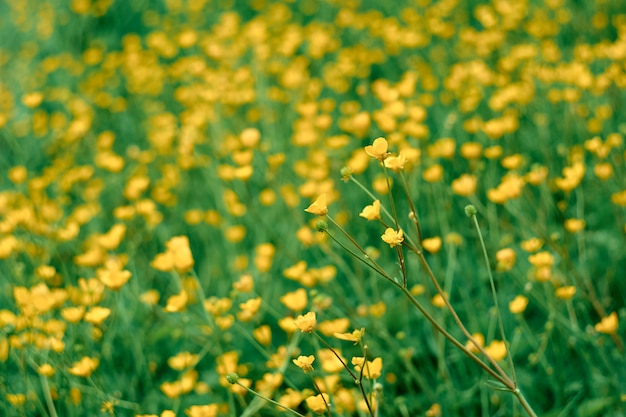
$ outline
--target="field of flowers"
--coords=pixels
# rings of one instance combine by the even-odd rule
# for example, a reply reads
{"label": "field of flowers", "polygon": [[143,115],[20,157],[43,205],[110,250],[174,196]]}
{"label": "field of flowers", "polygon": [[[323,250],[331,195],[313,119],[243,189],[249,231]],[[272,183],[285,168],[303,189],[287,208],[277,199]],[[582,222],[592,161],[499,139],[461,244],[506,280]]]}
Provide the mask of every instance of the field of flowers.
{"label": "field of flowers", "polygon": [[624,144],[626,92],[626,4],[621,0],[283,0],[26,0],[0,2],[0,415],[10,417],[157,416],[161,417],[268,416],[623,416],[626,412],[626,149]]}

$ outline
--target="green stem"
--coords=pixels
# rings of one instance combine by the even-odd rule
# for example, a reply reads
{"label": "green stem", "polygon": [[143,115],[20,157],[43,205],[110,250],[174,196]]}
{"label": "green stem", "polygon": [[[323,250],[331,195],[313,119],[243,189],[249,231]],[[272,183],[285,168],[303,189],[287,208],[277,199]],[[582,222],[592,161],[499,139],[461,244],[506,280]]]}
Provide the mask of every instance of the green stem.
{"label": "green stem", "polygon": [[486,247],[481,231],[476,214],[472,214],[472,220],[475,228],[478,234],[489,279],[497,317],[500,332],[507,354],[508,361],[510,366],[514,386],[517,390],[517,382],[514,364],[512,359],[511,354],[504,330],[501,312],[499,306],[494,279],[491,271],[488,253]]}

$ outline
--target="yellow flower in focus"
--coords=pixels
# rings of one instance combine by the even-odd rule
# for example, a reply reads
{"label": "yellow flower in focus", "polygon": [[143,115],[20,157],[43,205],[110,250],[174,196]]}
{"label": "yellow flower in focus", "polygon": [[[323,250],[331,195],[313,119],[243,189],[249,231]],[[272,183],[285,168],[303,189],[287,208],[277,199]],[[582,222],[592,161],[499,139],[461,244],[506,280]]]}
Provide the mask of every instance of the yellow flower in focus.
{"label": "yellow flower in focus", "polygon": [[388,147],[388,143],[385,138],[379,137],[373,141],[373,144],[365,146],[364,151],[365,149],[366,154],[373,158],[375,158],[382,162],[382,161],[386,159],[389,154],[387,151]]}
{"label": "yellow flower in focus", "polygon": [[302,355],[298,357],[299,358],[293,360],[293,363],[300,368],[306,373],[310,371],[313,371],[313,368],[312,363],[313,363],[315,359],[314,355],[306,356],[302,356]]}
{"label": "yellow flower in focus", "polygon": [[316,318],[316,312],[309,312],[304,315],[300,315],[296,318],[294,322],[297,328],[302,332],[306,333],[310,333],[314,331],[317,323]]}
{"label": "yellow flower in focus", "polygon": [[403,170],[407,161],[406,154],[402,151],[396,156],[391,156],[387,157],[384,161],[384,166],[395,171],[399,171]]}
{"label": "yellow flower in focus", "polygon": [[380,202],[379,200],[375,200],[372,205],[369,205],[365,207],[359,215],[360,216],[370,221],[373,220],[377,220],[381,218],[380,213]]}
{"label": "yellow flower in focus", "polygon": [[327,198],[325,193],[319,196],[309,207],[305,209],[305,212],[320,216],[324,216],[328,213],[327,202]]}
{"label": "yellow flower in focus", "polygon": [[96,358],[91,358],[85,356],[79,361],[74,363],[72,367],[68,370],[70,374],[77,376],[86,378],[90,376],[97,368],[99,364],[99,360]]}
{"label": "yellow flower in focus", "polygon": [[529,301],[528,298],[522,295],[517,295],[509,304],[509,309],[511,313],[515,314],[519,314],[525,311]]}
{"label": "yellow flower in focus", "polygon": [[384,234],[380,238],[392,248],[401,245],[404,239],[403,236],[403,232],[401,229],[397,231],[392,228],[387,228]]}
{"label": "yellow flower in focus", "polygon": [[314,412],[318,414],[323,414],[327,410],[329,402],[329,395],[325,393],[314,396],[310,396],[305,400],[308,407]]}
{"label": "yellow flower in focus", "polygon": [[422,244],[423,248],[427,251],[433,254],[434,254],[438,253],[441,248],[442,244],[442,240],[440,236],[435,236],[435,237],[423,239]]}
{"label": "yellow flower in focus", "polygon": [[605,317],[598,323],[594,325],[595,331],[606,334],[611,335],[616,334],[619,324],[618,317],[616,312],[612,312],[609,316]]}
{"label": "yellow flower in focus", "polygon": [[376,379],[380,377],[382,369],[382,358],[378,357],[371,361],[365,361],[365,358],[361,357],[353,357],[351,362],[357,372],[361,372],[361,368],[364,367],[362,371],[364,376],[369,379]]}

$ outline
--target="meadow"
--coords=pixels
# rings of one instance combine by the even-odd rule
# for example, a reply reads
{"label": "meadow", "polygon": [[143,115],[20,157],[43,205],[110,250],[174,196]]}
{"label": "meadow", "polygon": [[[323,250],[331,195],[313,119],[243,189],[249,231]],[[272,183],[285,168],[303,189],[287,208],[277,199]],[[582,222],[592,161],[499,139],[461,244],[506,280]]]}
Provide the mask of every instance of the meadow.
{"label": "meadow", "polygon": [[614,417],[626,415],[626,163],[624,105],[626,98],[626,4],[620,0],[404,0],[392,1],[354,0],[26,0],[0,2],[0,263],[0,415],[10,417],[157,416],[161,417],[274,416],[541,416]]}

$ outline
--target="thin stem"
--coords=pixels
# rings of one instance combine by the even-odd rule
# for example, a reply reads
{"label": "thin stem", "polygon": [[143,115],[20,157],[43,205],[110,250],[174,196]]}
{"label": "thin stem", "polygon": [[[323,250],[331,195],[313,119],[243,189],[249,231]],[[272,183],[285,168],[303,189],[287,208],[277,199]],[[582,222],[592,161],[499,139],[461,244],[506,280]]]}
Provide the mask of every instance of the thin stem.
{"label": "thin stem", "polygon": [[274,400],[265,396],[246,386],[237,381],[233,383],[237,385],[238,385],[257,397],[258,398],[262,399],[276,406],[284,409],[300,417],[306,417],[306,416],[282,404],[281,404]]}
{"label": "thin stem", "polygon": [[349,373],[353,380],[359,387],[363,398],[369,411],[370,415],[374,415],[372,410],[362,383],[362,376],[363,368],[362,366],[360,374],[358,378],[356,376],[333,347],[328,344],[318,333],[314,331],[313,334],[331,351]]}
{"label": "thin stem", "polygon": [[412,214],[410,217],[414,224],[416,228],[418,236],[418,242],[421,247],[422,243],[422,233],[418,215],[409,192],[408,184],[406,178],[402,172],[400,172],[400,176],[404,191]]}
{"label": "thin stem", "polygon": [[474,226],[477,231],[479,238],[488,275],[489,279],[496,312],[501,336],[506,349],[508,361],[511,369],[511,372],[514,385],[517,387],[517,382],[514,363],[513,362],[504,330],[501,312],[499,306],[498,299],[493,276],[491,271],[488,254],[477,218],[476,213],[471,215]]}

